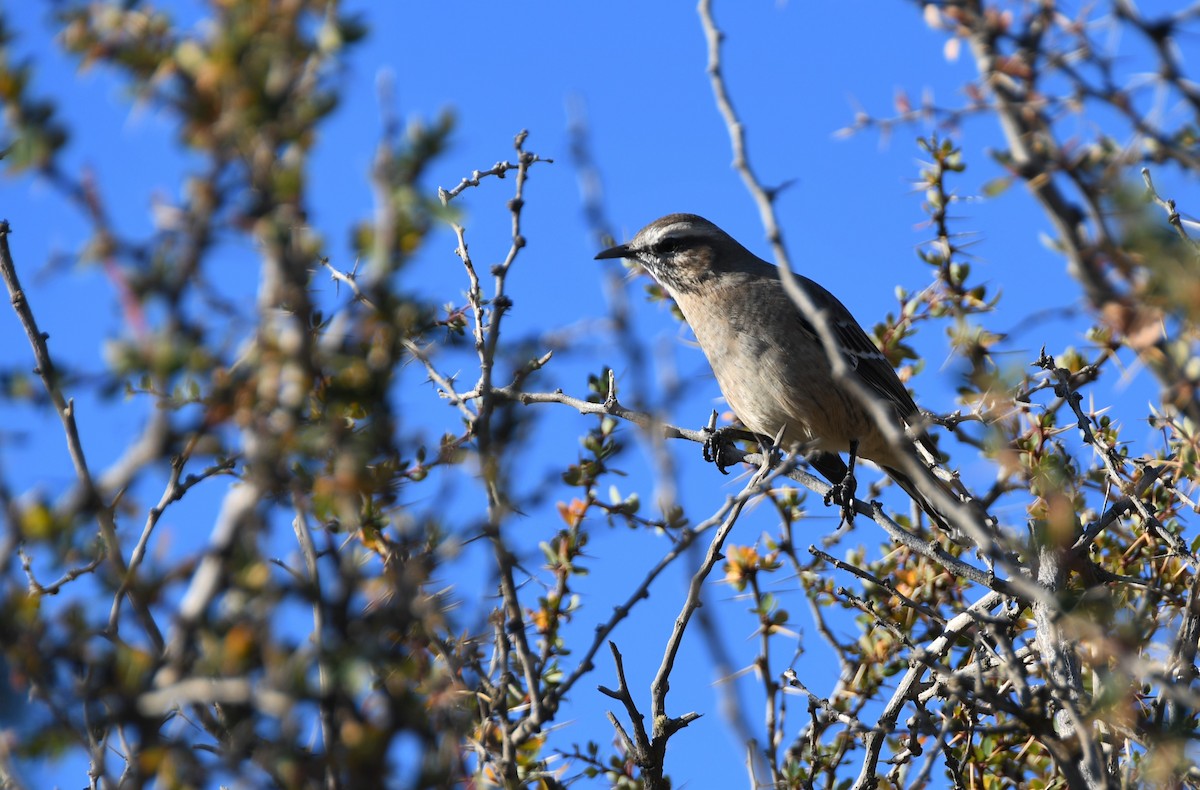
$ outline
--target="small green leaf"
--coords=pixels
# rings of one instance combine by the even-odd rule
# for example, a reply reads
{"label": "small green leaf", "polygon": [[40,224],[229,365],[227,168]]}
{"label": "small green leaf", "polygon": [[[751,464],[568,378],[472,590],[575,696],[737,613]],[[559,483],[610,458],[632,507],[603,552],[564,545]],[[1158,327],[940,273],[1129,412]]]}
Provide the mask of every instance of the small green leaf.
{"label": "small green leaf", "polygon": [[1013,183],[1013,178],[1010,176],[1003,176],[991,180],[985,183],[982,187],[982,191],[985,196],[991,198],[997,197],[1009,189]]}

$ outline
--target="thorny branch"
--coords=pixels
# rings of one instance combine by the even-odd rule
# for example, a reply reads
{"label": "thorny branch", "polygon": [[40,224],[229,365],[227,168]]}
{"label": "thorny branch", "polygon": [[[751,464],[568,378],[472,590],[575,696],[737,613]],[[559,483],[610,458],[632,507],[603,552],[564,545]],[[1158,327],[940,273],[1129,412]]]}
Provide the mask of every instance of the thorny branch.
{"label": "thorny branch", "polygon": [[[77,478],[84,491],[85,500],[95,513],[108,558],[115,572],[124,578],[128,572],[118,537],[113,505],[102,501],[91,474],[76,422],[74,403],[63,394],[48,347],[49,335],[41,331],[19,280],[9,244],[10,227],[7,221],[0,221],[0,276],[4,281],[13,307],[29,341],[37,364],[36,371],[60,418],[69,452]],[[156,650],[161,649],[163,641],[158,625],[145,602],[138,596],[131,596],[131,602],[143,629]]]}
{"label": "thorny branch", "polygon": [[[469,278],[467,297],[473,322],[472,332],[480,373],[474,389],[478,402],[474,414],[465,405],[466,399],[456,394],[449,380],[439,375],[427,357],[413,343],[406,347],[424,363],[431,376],[468,418],[481,463],[481,473],[487,494],[487,519],[483,532],[492,544],[504,609],[504,628],[497,635],[497,648],[506,655],[511,647],[528,693],[529,714],[510,722],[505,691],[495,702],[502,725],[501,766],[509,782],[517,780],[517,749],[548,720],[553,710],[548,709],[538,658],[529,642],[524,612],[518,594],[515,559],[504,538],[502,525],[510,510],[503,490],[501,460],[493,443],[492,421],[498,399],[492,380],[503,317],[512,302],[506,293],[506,277],[526,241],[521,232],[521,214],[524,203],[524,189],[530,167],[537,163],[550,161],[523,150],[527,132],[521,131],[514,140],[517,163],[502,162],[487,171],[476,171],[451,190],[439,189],[439,196],[444,204],[488,176],[503,178],[511,169],[516,171],[514,195],[508,202],[511,215],[511,243],[503,262],[492,267],[493,289],[486,295],[467,246],[464,228],[454,225],[459,242],[456,252]],[[501,667],[504,677],[512,670],[507,658]],[[507,690],[509,683],[502,677],[499,688]]]}

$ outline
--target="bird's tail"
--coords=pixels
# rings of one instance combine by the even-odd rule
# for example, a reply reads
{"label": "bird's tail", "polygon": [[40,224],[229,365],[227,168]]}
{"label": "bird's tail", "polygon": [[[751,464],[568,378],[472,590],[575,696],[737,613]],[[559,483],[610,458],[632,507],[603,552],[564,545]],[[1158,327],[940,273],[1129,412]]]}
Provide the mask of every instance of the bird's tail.
{"label": "bird's tail", "polygon": [[961,484],[955,486],[938,476],[918,462],[919,468],[925,473],[921,475],[919,482],[905,472],[892,467],[884,467],[884,470],[899,487],[912,498],[933,523],[959,545],[975,545],[978,541],[970,536],[990,527],[991,520],[980,504],[972,498]]}

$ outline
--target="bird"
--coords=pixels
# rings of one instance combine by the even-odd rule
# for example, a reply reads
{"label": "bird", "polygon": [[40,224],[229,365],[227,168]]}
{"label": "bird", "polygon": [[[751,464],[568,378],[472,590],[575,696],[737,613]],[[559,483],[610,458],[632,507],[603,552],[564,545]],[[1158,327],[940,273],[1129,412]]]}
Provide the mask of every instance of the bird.
{"label": "bird", "polygon": [[[595,259],[627,259],[645,269],[677,304],[709,363],[724,397],[736,417],[749,431],[764,437],[777,437],[782,449],[801,448],[812,466],[833,484],[847,517],[852,517],[853,471],[856,458],[865,458],[880,467],[939,526],[950,531],[943,498],[932,487],[960,502],[948,485],[930,472],[915,445],[919,442],[933,459],[937,449],[924,430],[921,412],[889,361],[842,302],[814,280],[795,274],[795,281],[817,311],[824,314],[843,362],[844,376],[851,377],[883,407],[882,413],[897,429],[910,431],[918,439],[893,442],[879,422],[880,409],[871,409],[836,373],[816,327],[786,292],[778,267],[759,258],[715,224],[695,214],[675,213],[661,217],[641,229],[630,241],[601,251]],[[850,456],[849,467],[840,459],[843,452]],[[920,486],[914,478],[913,470],[922,477]]]}

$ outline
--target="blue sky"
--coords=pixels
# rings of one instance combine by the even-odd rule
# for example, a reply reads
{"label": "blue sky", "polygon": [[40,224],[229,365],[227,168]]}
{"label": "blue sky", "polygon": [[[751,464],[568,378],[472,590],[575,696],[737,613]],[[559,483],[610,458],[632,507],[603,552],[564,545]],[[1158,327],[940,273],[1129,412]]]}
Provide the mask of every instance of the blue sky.
{"label": "blue sky", "polygon": [[[583,396],[586,375],[616,358],[613,345],[591,333],[607,312],[602,266],[584,220],[567,131],[568,104],[582,108],[603,180],[605,209],[621,239],[660,215],[682,210],[706,215],[764,258],[770,258],[755,207],[731,167],[728,137],[705,75],[706,45],[693,4],[670,3],[357,3],[372,31],[346,63],[343,104],[322,133],[314,160],[311,223],[326,238],[334,266],[350,269],[349,226],[373,211],[367,175],[380,128],[378,81],[387,74],[395,81],[395,114],[409,122],[452,109],[459,119],[451,150],[435,165],[428,183],[432,191],[511,155],[514,133],[529,129],[527,148],[557,162],[535,168],[526,193],[524,232],[529,242],[510,278],[512,336],[551,329],[580,339],[580,351],[552,364],[543,381]],[[929,278],[913,249],[930,236],[912,183],[918,170],[917,128],[837,138],[859,107],[886,117],[899,90],[955,107],[974,72],[968,57],[947,61],[943,34],[929,29],[912,3],[854,0],[836,3],[716,3],[717,18],[727,35],[724,65],[736,106],[748,128],[751,158],[766,183],[793,181],[777,205],[794,266],[837,294],[868,327],[896,306],[895,287],[920,288]],[[7,12],[17,33],[16,50],[36,57],[36,90],[55,98],[74,133],[65,162],[94,170],[119,230],[132,236],[151,232],[151,195],[175,198],[190,161],[178,151],[169,119],[153,107],[133,105],[114,76],[98,69],[81,74],[54,50],[40,3],[24,3]],[[57,358],[90,372],[102,371],[103,341],[128,333],[109,282],[98,269],[70,261],[88,235],[85,222],[35,176],[0,183],[0,212],[15,229],[11,241],[32,303]],[[1083,321],[1030,323],[1028,316],[1080,302],[1062,260],[1038,239],[1049,225],[1020,186],[994,199],[972,201],[956,211],[958,229],[975,231],[977,275],[1005,293],[1000,312],[985,322],[1013,335],[1005,350],[1014,365],[1027,364],[1044,343],[1052,352],[1082,341]],[[672,690],[671,714],[697,709],[707,715],[672,740],[667,766],[682,787],[743,786],[743,752],[720,719],[704,648],[692,638]],[[645,303],[637,282],[631,286],[636,331],[650,342],[659,376],[673,369],[687,387],[667,411],[674,423],[699,428],[719,396],[702,357],[663,307]],[[0,417],[0,465],[18,491],[60,492],[72,480],[57,421],[45,412],[8,407]],[[578,633],[585,636],[611,609],[610,591],[626,591],[667,548],[655,536],[596,526]],[[648,687],[687,582],[678,569],[659,582],[650,601],[615,634],[640,702],[649,705]],[[457,199],[476,261],[497,262],[507,250],[511,180],[488,182]],[[148,403],[98,403],[81,395],[79,421],[93,467],[103,468],[144,421]],[[465,281],[448,227],[422,250],[405,286],[438,302],[461,301]],[[699,462],[699,447],[676,443],[681,498],[698,521],[738,487]],[[605,652],[562,721],[573,721],[567,742],[612,740],[602,712],[615,704],[592,689],[616,683]],[[961,195],[975,195],[1000,173],[984,152],[1001,144],[994,120],[969,119],[959,136],[969,169],[953,182]],[[562,407],[547,406],[539,446],[545,465],[530,470],[529,484],[577,452],[576,437],[593,424]],[[948,354],[945,338],[926,332],[917,341],[930,363],[913,384],[922,407],[952,410],[954,378],[939,367]],[[457,415],[411,370],[403,398],[405,422],[436,436],[457,427]],[[186,552],[203,544],[221,491],[215,487],[172,515],[164,551]],[[251,303],[256,278],[254,250],[234,242],[212,270],[226,288]],[[727,587],[713,586],[733,652],[749,660],[753,624]],[[828,689],[833,664],[814,638],[797,669],[813,689]],[[12,314],[0,320],[0,363],[8,367],[31,356]],[[1123,399],[1130,421],[1142,416],[1151,385],[1144,375],[1105,393]],[[745,515],[733,538],[743,544],[776,527],[768,508]],[[550,516],[536,514],[514,525],[535,545],[559,527]],[[800,633],[809,629],[802,600],[788,579],[775,580]],[[446,481],[463,513],[482,510],[482,496],[469,482]],[[77,764],[42,768],[40,776],[69,787],[82,779]],[[836,518],[812,500],[811,535],[834,529]],[[743,680],[743,699],[755,721],[763,706],[752,681]],[[167,3],[186,21],[203,15],[201,4]],[[635,469],[624,485],[647,496],[645,468]],[[987,470],[960,449],[954,461],[968,473]],[[637,397],[654,404],[661,377],[652,377]],[[791,704],[793,733],[805,723],[804,704]],[[873,547],[885,538],[860,525],[859,541]],[[65,266],[46,268],[53,254],[67,255]],[[474,595],[467,578],[446,580]],[[1166,194],[1174,183],[1166,172],[1158,179]],[[780,670],[790,658],[790,648],[775,658]]]}

